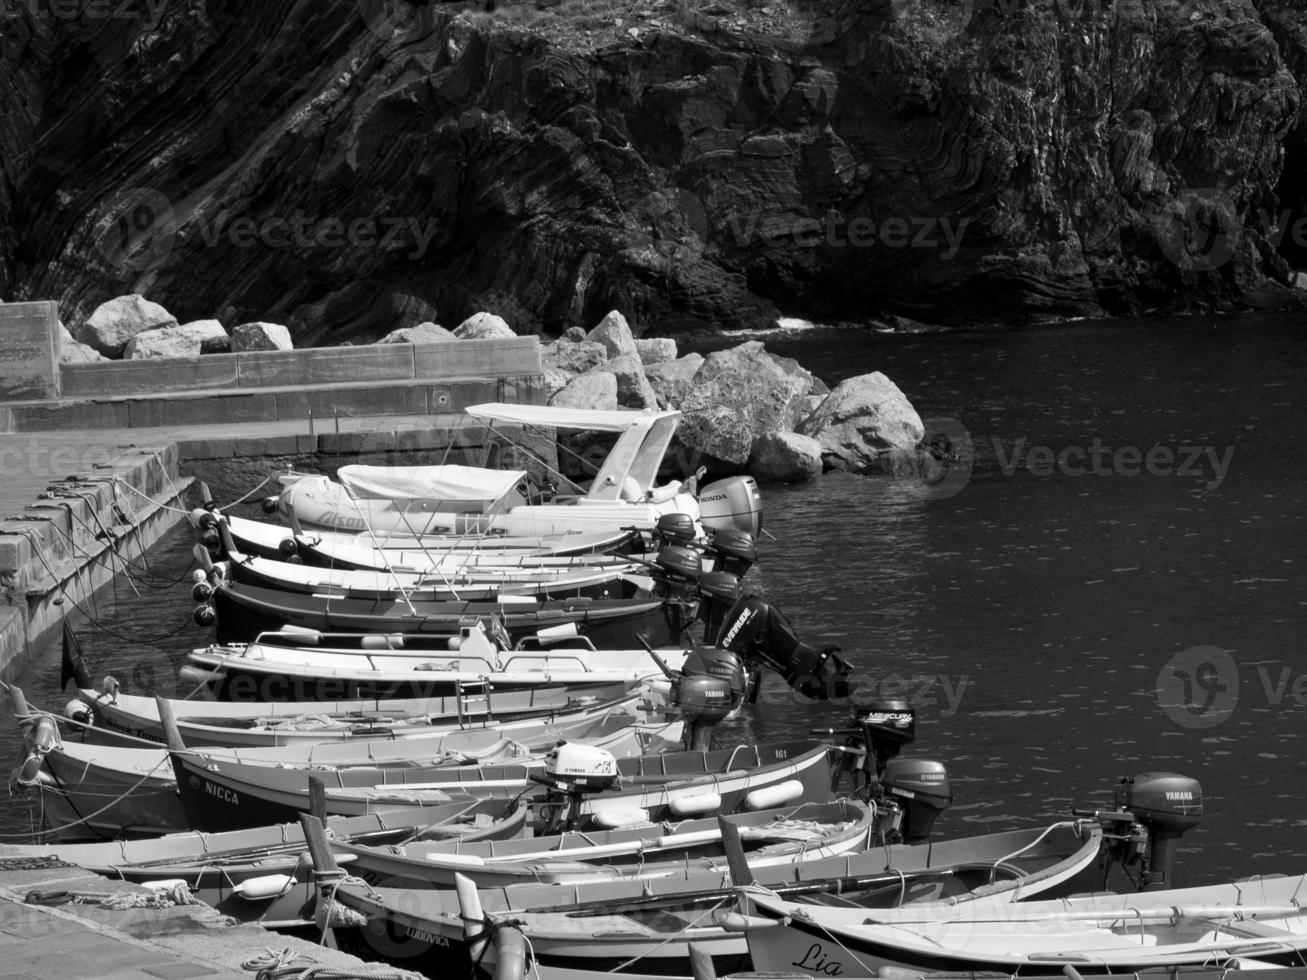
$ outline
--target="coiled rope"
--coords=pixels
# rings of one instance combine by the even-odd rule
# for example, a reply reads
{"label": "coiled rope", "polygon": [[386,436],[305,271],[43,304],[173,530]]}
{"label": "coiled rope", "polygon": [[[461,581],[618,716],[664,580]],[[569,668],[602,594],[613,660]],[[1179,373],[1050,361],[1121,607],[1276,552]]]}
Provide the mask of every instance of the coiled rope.
{"label": "coiled rope", "polygon": [[256,980],[281,980],[293,977],[299,980],[427,980],[422,974],[380,964],[364,964],[346,969],[323,966],[311,957],[288,948],[278,951],[266,947],[262,952],[244,961],[240,968],[256,973]]}

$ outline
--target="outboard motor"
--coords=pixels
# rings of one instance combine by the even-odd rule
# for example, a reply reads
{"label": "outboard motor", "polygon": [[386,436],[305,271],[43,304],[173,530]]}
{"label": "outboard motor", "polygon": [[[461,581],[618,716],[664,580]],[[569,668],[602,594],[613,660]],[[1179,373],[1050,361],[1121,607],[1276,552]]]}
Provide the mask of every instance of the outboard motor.
{"label": "outboard motor", "polygon": [[692,649],[670,691],[670,704],[687,724],[686,750],[705,751],[711,748],[713,732],[717,725],[743,704],[748,687],[745,669],[738,655],[719,648],[699,646]]}
{"label": "outboard motor", "polygon": [[719,530],[729,528],[747,532],[756,537],[762,530],[762,504],[761,495],[756,481],[751,476],[736,476],[716,481],[700,489],[698,496],[700,511],[700,520],[704,527]]}
{"label": "outboard motor", "polygon": [[1146,891],[1173,888],[1173,871],[1176,849],[1181,836],[1200,822],[1203,810],[1201,785],[1195,779],[1170,772],[1151,772],[1132,777],[1124,777],[1116,789],[1114,801],[1118,811],[1127,814],[1147,831],[1147,853],[1139,855],[1142,866],[1139,878],[1139,890]]}
{"label": "outboard motor", "polygon": [[564,741],[557,744],[546,756],[543,773],[531,775],[530,780],[546,786],[547,792],[542,810],[545,816],[545,834],[575,829],[580,821],[582,805],[587,794],[599,793],[616,786],[620,778],[615,757],[605,749],[581,743]]}
{"label": "outboard motor", "polygon": [[732,528],[720,529],[712,534],[705,550],[715,557],[715,569],[743,577],[757,560],[757,551],[756,540],[751,533]]}
{"label": "outboard motor", "polygon": [[727,572],[716,571],[706,573],[699,579],[697,588],[700,599],[699,610],[699,617],[704,623],[704,636],[713,637],[720,635],[722,624],[726,616],[740,598],[742,590],[739,580],[736,576]]}
{"label": "outboard motor", "polygon": [[898,756],[902,747],[915,741],[915,709],[905,700],[880,700],[863,705],[855,705],[853,713],[853,724],[861,728],[865,746],[874,762],[874,774],[878,779],[885,770],[888,760]]}
{"label": "outboard motor", "polygon": [[936,818],[952,803],[952,792],[946,770],[942,763],[930,760],[891,758],[885,764],[880,776],[880,783],[885,794],[897,801],[903,814],[899,830],[905,843],[919,842],[928,838]]}
{"label": "outboard motor", "polygon": [[832,646],[817,650],[799,641],[789,623],[781,613],[760,597],[752,595],[741,598],[727,614],[717,638],[717,645],[751,659],[756,659],[777,671],[790,686],[808,698],[823,700],[848,697],[856,687],[856,682],[850,679],[851,665],[836,655],[839,648]]}
{"label": "outboard motor", "polygon": [[660,516],[655,525],[653,533],[656,542],[662,545],[677,545],[688,546],[695,542],[697,535],[694,519],[688,514],[680,512],[672,512]]}

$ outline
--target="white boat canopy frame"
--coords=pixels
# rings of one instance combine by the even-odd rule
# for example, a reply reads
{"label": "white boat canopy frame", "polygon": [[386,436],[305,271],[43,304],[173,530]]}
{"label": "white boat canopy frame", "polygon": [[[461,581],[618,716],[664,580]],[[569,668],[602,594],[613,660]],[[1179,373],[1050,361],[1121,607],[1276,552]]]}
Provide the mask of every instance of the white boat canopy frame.
{"label": "white boat canopy frame", "polygon": [[594,500],[619,500],[626,480],[633,480],[641,492],[651,491],[682,415],[679,411],[644,412],[570,408],[494,403],[485,403],[465,408],[467,416],[489,421],[538,427],[619,432],[618,439],[597,473],[587,497]]}
{"label": "white boat canopy frame", "polygon": [[502,503],[515,486],[528,475],[524,470],[492,470],[454,464],[422,466],[382,466],[352,464],[338,468],[337,477],[352,497],[363,499],[447,500],[481,502],[488,510]]}

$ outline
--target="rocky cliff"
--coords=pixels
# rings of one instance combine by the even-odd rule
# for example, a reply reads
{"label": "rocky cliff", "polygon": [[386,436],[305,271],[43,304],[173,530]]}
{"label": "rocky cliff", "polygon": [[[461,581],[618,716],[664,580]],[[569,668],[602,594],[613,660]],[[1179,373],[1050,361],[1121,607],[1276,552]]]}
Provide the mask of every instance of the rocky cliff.
{"label": "rocky cliff", "polygon": [[1307,158],[1299,89],[1307,79],[1307,13],[1255,0],[800,0],[563,0],[561,5],[500,4],[493,13],[391,0],[0,0],[0,298],[56,298],[71,325],[108,297],[136,291],[162,303],[179,318],[287,322],[300,345],[369,338],[427,319],[453,324],[478,308],[501,314],[521,333],[590,323],[618,307],[646,334],[768,323],[780,312],[853,319],[890,311],[933,320],[1262,306],[1292,301],[1287,262],[1307,181],[1284,168]]}

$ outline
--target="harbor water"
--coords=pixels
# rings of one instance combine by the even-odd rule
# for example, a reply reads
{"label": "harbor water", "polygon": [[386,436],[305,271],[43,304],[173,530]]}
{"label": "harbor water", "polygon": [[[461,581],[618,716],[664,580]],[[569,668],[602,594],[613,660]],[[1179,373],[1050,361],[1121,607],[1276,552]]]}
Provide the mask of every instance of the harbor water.
{"label": "harbor water", "polygon": [[[958,836],[1045,823],[1077,808],[1107,807],[1118,777],[1162,769],[1190,775],[1204,787],[1205,817],[1180,848],[1178,884],[1197,884],[1258,873],[1307,871],[1307,820],[1302,763],[1307,726],[1307,325],[1292,318],[1241,316],[1203,319],[1082,322],[1022,330],[926,331],[818,327],[761,336],[769,351],[795,358],[831,386],[850,376],[881,370],[899,385],[925,419],[949,434],[959,458],[944,485],[833,473],[802,487],[764,486],[766,534],[747,584],[767,595],[809,644],[838,643],[862,682],[856,698],[906,697],[918,712],[917,742],[904,752],[947,764],[956,801],[936,825],[937,835]],[[181,531],[148,556],[128,555],[136,579],[81,605],[95,622],[76,616],[95,675],[113,671],[134,692],[151,687],[170,695],[183,651],[212,636],[190,622],[190,539]],[[850,706],[802,701],[773,676],[758,705],[720,731],[719,740],[769,741],[844,722]],[[32,703],[59,709],[58,649],[52,648],[19,678]],[[6,840],[20,840],[36,815],[27,796],[15,795],[0,812]],[[5,732],[3,763],[16,759],[16,739]]]}

